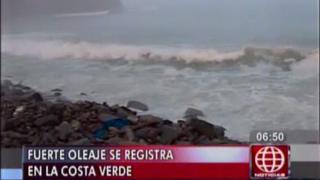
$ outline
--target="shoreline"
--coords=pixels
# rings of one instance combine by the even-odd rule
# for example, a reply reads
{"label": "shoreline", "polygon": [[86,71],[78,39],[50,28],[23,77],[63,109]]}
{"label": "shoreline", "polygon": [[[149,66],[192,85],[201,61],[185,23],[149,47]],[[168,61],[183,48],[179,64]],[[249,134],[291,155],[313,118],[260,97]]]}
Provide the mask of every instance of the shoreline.
{"label": "shoreline", "polygon": [[[24,85],[19,84],[15,84],[8,80],[1,81],[1,123],[2,147],[20,147],[23,145],[116,145],[203,145],[226,144],[246,144],[242,142],[225,137],[225,128],[220,126],[215,125],[201,119],[203,115],[201,111],[190,108],[186,111],[185,118],[174,121],[155,116],[151,114],[147,114],[148,106],[138,101],[129,101],[127,106],[113,105],[109,105],[105,102],[101,103],[90,101],[72,101],[62,98],[62,93],[60,89],[52,89],[54,96],[49,96]],[[144,111],[143,115],[138,113]]]}

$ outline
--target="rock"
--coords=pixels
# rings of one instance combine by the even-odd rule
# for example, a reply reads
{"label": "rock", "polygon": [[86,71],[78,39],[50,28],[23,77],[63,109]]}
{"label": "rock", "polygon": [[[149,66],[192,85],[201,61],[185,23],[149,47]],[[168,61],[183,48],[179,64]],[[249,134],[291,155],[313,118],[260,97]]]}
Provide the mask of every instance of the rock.
{"label": "rock", "polygon": [[112,138],[111,138],[106,141],[105,142],[109,145],[119,145],[123,143],[125,141],[123,139],[117,136]]}
{"label": "rock", "polygon": [[79,129],[81,126],[80,122],[78,120],[74,120],[71,122],[71,126],[75,131],[79,130]]}
{"label": "rock", "polygon": [[2,119],[1,122],[2,127],[1,125],[1,127],[2,131],[7,130],[11,130],[15,128],[15,127],[19,125],[20,122],[16,119]]}
{"label": "rock", "polygon": [[226,141],[219,139],[213,139],[213,141],[212,139],[210,143],[213,144],[226,144]]}
{"label": "rock", "polygon": [[128,126],[127,126],[122,129],[125,131],[126,138],[128,141],[132,141],[136,138],[135,137],[133,130]]}
{"label": "rock", "polygon": [[174,144],[177,145],[192,145],[192,143],[188,141],[178,141]]}
{"label": "rock", "polygon": [[182,120],[178,120],[177,123],[180,127],[182,129],[186,129],[187,127],[187,123],[186,122]]}
{"label": "rock", "polygon": [[223,138],[225,135],[225,131],[226,129],[224,127],[215,125],[214,127],[214,131],[217,138]]}
{"label": "rock", "polygon": [[89,145],[90,144],[90,140],[87,138],[83,138],[75,141],[73,141],[68,144],[73,145]]}
{"label": "rock", "polygon": [[57,97],[62,95],[62,93],[60,92],[54,92],[54,94],[53,95]]}
{"label": "rock", "polygon": [[192,108],[188,108],[185,113],[184,117],[187,118],[195,118],[199,116],[204,117],[204,113],[202,111]]}
{"label": "rock", "polygon": [[87,94],[83,92],[82,93],[81,91],[80,96],[87,96]]}
{"label": "rock", "polygon": [[169,120],[163,120],[161,123],[161,124],[166,125],[173,125],[173,122]]}
{"label": "rock", "polygon": [[120,129],[124,127],[129,125],[130,123],[130,121],[126,119],[118,118],[117,119],[113,119],[106,121],[101,124],[103,124],[103,128],[106,129],[108,129],[110,127],[114,127],[118,129]]}
{"label": "rock", "polygon": [[59,121],[57,116],[52,114],[49,114],[49,115],[42,117],[38,119],[33,123],[37,126],[56,125]]}
{"label": "rock", "polygon": [[135,115],[130,115],[126,118],[133,123],[135,123],[140,119]]}
{"label": "rock", "polygon": [[130,101],[127,103],[127,107],[130,108],[131,108],[143,111],[148,111],[149,109],[147,105],[138,101]]}
{"label": "rock", "polygon": [[17,116],[17,115],[25,110],[25,106],[18,106],[15,110],[13,114],[13,116]]}
{"label": "rock", "polygon": [[156,123],[160,123],[164,120],[161,118],[156,116],[150,115],[141,115],[139,116],[138,117],[139,121],[145,123],[151,124]]}
{"label": "rock", "polygon": [[50,104],[48,110],[49,108],[49,111],[53,114],[62,115],[64,111],[66,106],[65,105],[64,103],[53,103],[55,104]]}
{"label": "rock", "polygon": [[114,127],[108,127],[108,131],[106,132],[108,132],[108,136],[109,138],[112,137],[119,136],[117,135],[121,132],[120,131],[118,128]]}
{"label": "rock", "polygon": [[147,145],[148,143],[143,139],[139,139],[138,142],[140,145]]}
{"label": "rock", "polygon": [[36,102],[42,102],[43,100],[43,98],[41,94],[36,92],[37,93],[34,93],[28,97],[27,98],[27,99],[32,100]]}
{"label": "rock", "polygon": [[6,132],[2,132],[2,136],[5,137],[20,139],[23,139],[28,138],[27,134],[23,134],[18,132],[12,131],[4,131]]}
{"label": "rock", "polygon": [[103,121],[101,122],[107,121],[113,119],[119,118],[118,117],[108,113],[102,113],[98,116],[99,120]]}
{"label": "rock", "polygon": [[215,132],[215,127],[214,125],[207,122],[206,121],[194,118],[189,120],[189,126],[190,126],[197,131],[203,135],[204,135],[210,138],[216,138],[217,136]]}
{"label": "rock", "polygon": [[133,111],[132,111],[129,109],[125,107],[120,107],[116,109],[116,112],[119,117],[126,118],[129,116],[130,116],[134,115],[134,117],[137,113]]}
{"label": "rock", "polygon": [[200,136],[202,137],[198,137],[200,138],[196,140],[195,139],[194,144],[203,145],[209,145],[213,143],[211,141],[208,137],[204,136]]}
{"label": "rock", "polygon": [[7,128],[7,126],[6,119],[2,118],[1,119],[1,132],[5,131]]}
{"label": "rock", "polygon": [[177,128],[170,126],[166,125],[162,125],[164,126],[161,126],[161,130],[160,141],[161,144],[170,144],[179,136],[180,130]]}
{"label": "rock", "polygon": [[54,88],[56,89],[53,89],[50,91],[55,92],[62,92],[62,90],[58,88]]}
{"label": "rock", "polygon": [[94,133],[95,140],[96,139],[101,140],[106,138],[107,136],[107,130],[103,128],[101,128],[97,129]]}
{"label": "rock", "polygon": [[60,125],[56,127],[56,131],[57,129],[59,139],[64,140],[66,140],[70,134],[74,132],[71,125],[68,122],[64,121],[60,124]]}
{"label": "rock", "polygon": [[157,128],[151,127],[146,127],[139,129],[134,132],[135,137],[138,139],[142,139],[153,142],[156,141],[157,137],[160,132]]}
{"label": "rock", "polygon": [[54,133],[55,132],[47,132],[43,134],[40,141],[41,145],[47,145],[54,144],[54,143],[57,139]]}

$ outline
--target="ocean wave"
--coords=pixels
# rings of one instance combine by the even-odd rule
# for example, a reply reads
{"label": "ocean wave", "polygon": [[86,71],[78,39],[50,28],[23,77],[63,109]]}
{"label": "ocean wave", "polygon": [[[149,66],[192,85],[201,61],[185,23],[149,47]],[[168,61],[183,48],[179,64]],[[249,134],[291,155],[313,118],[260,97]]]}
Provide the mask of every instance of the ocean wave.
{"label": "ocean wave", "polygon": [[256,66],[259,63],[265,63],[277,66],[285,70],[290,70],[292,64],[299,62],[305,59],[318,59],[319,55],[319,49],[315,50],[310,53],[305,53],[293,48],[275,48],[247,47],[233,51],[219,51],[215,49],[186,48],[155,46],[145,46],[114,44],[101,44],[85,42],[74,42],[59,40],[43,40],[9,39],[5,39],[3,42],[2,52],[11,55],[36,57],[37,58],[49,60],[56,59],[66,59],[70,58],[74,59],[97,60],[113,62],[140,63],[158,63],[170,65],[176,65],[182,67],[211,67],[215,66],[222,67],[245,65],[252,67]]}
{"label": "ocean wave", "polygon": [[89,12],[76,13],[72,13],[58,14],[54,15],[54,17],[59,17],[57,18],[64,17],[74,17],[89,16],[95,16],[106,15],[110,13],[111,12],[107,10],[105,11]]}

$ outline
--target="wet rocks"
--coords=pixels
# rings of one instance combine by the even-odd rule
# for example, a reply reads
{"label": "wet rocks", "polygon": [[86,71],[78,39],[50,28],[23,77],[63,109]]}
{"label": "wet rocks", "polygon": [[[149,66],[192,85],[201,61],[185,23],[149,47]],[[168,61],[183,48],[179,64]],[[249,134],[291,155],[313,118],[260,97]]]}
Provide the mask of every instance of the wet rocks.
{"label": "wet rocks", "polygon": [[[127,145],[146,145],[150,144],[185,145],[237,144],[242,143],[231,139],[225,136],[225,127],[214,125],[204,120],[198,119],[205,114],[199,110],[192,108],[187,109],[185,115],[185,119],[177,120],[164,119],[160,117],[149,114],[141,114],[131,109],[136,109],[140,111],[144,111],[148,110],[148,106],[138,101],[129,101],[127,107],[116,105],[110,106],[106,103],[100,103],[85,101],[72,102],[67,100],[59,101],[52,101],[49,96],[44,95],[20,84],[15,84],[9,81],[3,81],[6,87],[1,88],[1,134],[3,137],[0,144],[5,147],[20,147],[27,144],[36,145],[88,145],[92,144]],[[57,89],[52,92],[62,92],[62,90]]]}

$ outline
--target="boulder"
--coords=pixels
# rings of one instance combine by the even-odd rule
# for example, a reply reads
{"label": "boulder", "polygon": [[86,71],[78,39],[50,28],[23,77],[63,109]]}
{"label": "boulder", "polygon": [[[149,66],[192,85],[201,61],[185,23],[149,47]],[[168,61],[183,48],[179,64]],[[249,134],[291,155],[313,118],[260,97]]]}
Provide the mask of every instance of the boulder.
{"label": "boulder", "polygon": [[160,127],[161,131],[160,140],[159,140],[161,144],[170,144],[178,137],[180,133],[180,129],[177,128],[172,126],[164,125]]}
{"label": "boulder", "polygon": [[43,98],[41,94],[36,92],[37,93],[34,93],[27,97],[28,99],[36,102],[42,102],[43,100]]}
{"label": "boulder", "polygon": [[204,117],[204,113],[201,111],[197,109],[193,108],[188,108],[185,113],[184,117],[187,118],[195,118],[199,116]]}
{"label": "boulder", "polygon": [[64,121],[60,124],[60,125],[56,127],[56,131],[57,129],[59,139],[64,140],[66,140],[70,134],[74,132],[72,127],[68,122]]}
{"label": "boulder", "polygon": [[147,105],[138,101],[130,101],[127,103],[127,107],[130,108],[131,108],[143,111],[148,111],[149,109]]}
{"label": "boulder", "polygon": [[207,122],[206,121],[195,118],[189,120],[189,126],[190,126],[195,130],[202,134],[203,135],[204,135],[210,138],[216,138],[217,136],[215,131],[215,127],[214,125]]}

